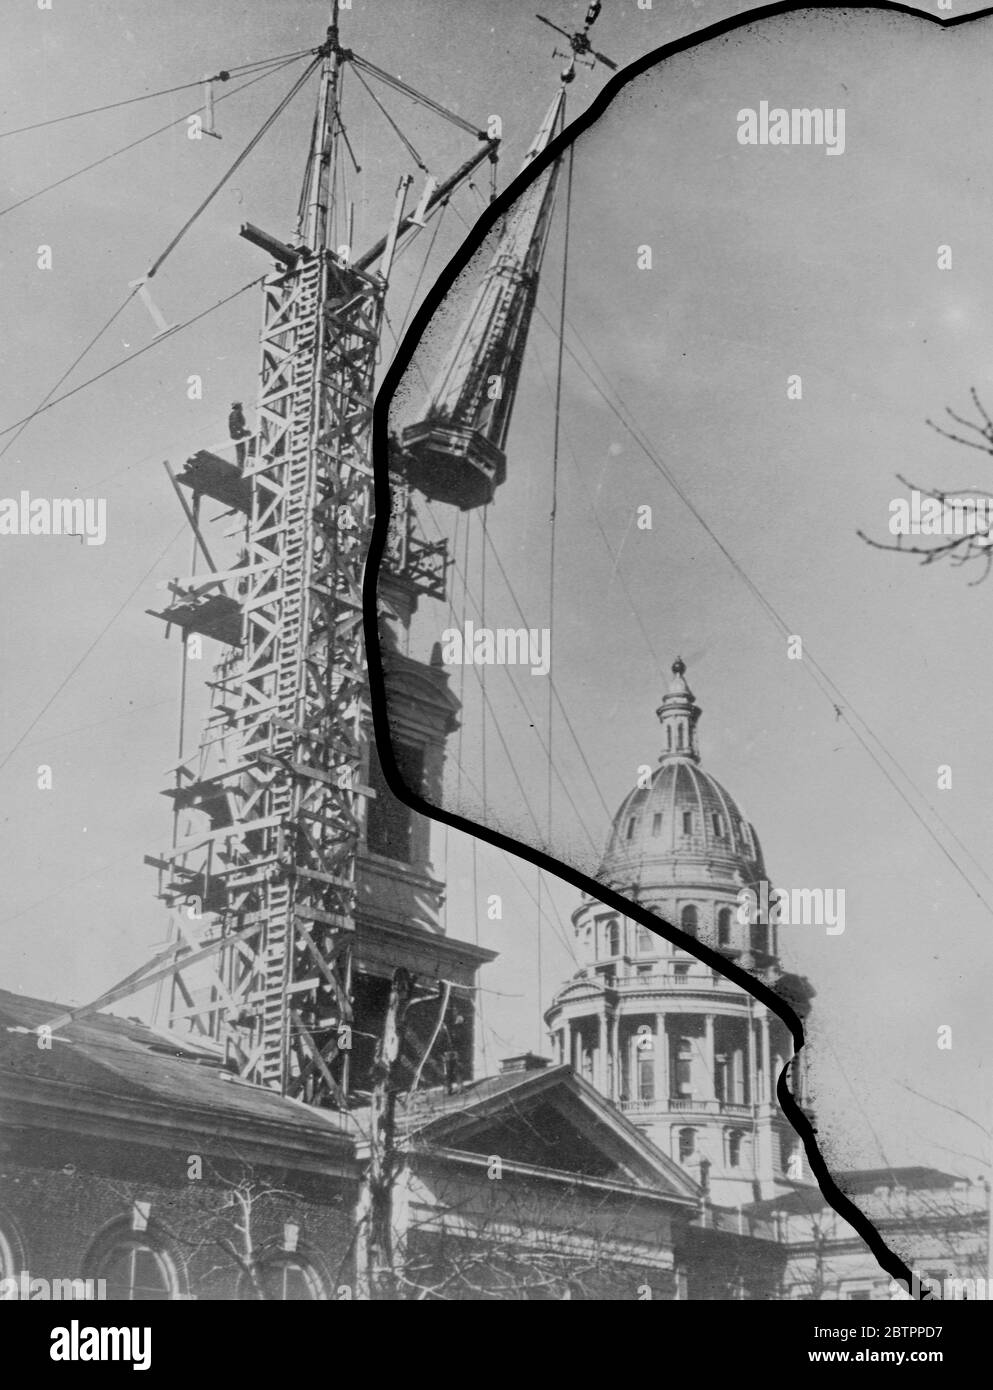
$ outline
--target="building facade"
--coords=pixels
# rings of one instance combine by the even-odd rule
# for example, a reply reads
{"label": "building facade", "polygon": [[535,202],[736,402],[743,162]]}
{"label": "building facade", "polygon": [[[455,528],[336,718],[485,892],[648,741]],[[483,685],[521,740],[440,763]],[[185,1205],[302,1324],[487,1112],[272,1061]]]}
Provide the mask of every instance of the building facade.
{"label": "building facade", "polygon": [[[662,1151],[686,1168],[716,1203],[731,1206],[770,1198],[802,1175],[797,1136],[781,1112],[775,1094],[777,1078],[793,1054],[792,1040],[784,1022],[747,992],[682,949],[591,898],[584,898],[571,919],[582,968],[557,992],[545,1017],[559,1060],[567,1061],[649,1134]],[[677,659],[669,689],[658,710],[663,745],[655,769],[647,765],[616,814],[597,877],[774,987],[783,980],[775,925],[741,920],[741,890],[758,892],[766,874],[759,838],[728,792],[701,766],[697,728],[701,712],[685,679],[685,666]],[[813,994],[806,982],[790,977],[791,1001],[802,1006]],[[800,1068],[795,1069],[796,1090],[802,1091]]]}

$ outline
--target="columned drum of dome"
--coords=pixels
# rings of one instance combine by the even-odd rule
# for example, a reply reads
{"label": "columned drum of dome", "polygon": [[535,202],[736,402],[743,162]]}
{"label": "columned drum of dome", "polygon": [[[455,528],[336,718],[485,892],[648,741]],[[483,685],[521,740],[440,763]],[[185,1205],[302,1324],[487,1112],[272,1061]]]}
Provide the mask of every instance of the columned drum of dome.
{"label": "columned drum of dome", "polygon": [[[733,1205],[771,1196],[809,1177],[798,1161],[798,1140],[775,1099],[776,1080],[794,1050],[786,1025],[744,990],[682,949],[592,899],[585,897],[571,918],[582,968],[558,991],[545,1017],[560,1061],[568,1061],[706,1187],[715,1203]],[[697,729],[701,711],[686,681],[684,662],[675,660],[671,684],[657,711],[662,730],[662,749],[652,775],[628,794],[615,815],[598,878],[773,986],[782,977],[775,926],[738,920],[741,889],[758,887],[767,876],[758,835],[723,786],[700,765]],[[794,1090],[804,1084],[798,1068]]]}

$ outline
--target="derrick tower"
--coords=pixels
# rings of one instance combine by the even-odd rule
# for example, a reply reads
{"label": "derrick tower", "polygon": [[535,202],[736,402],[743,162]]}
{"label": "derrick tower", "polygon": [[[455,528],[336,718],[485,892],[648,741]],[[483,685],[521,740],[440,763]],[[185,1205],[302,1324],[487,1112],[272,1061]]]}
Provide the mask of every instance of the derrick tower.
{"label": "derrick tower", "polygon": [[[436,1079],[471,1069],[473,989],[477,970],[493,953],[445,935],[439,923],[445,888],[430,869],[429,824],[394,799],[385,784],[372,740],[362,622],[362,578],[373,518],[372,412],[385,297],[399,242],[416,234],[486,159],[495,160],[497,142],[457,118],[482,146],[441,184],[429,177],[414,211],[406,211],[411,175],[403,174],[385,235],[362,255],[332,244],[336,162],[348,137],[341,110],[342,75],[349,66],[398,86],[393,78],[341,45],[336,14],[318,51],[321,87],[293,245],[246,223],[241,233],[276,262],[264,285],[256,427],[235,444],[201,449],[172,480],[194,534],[194,573],[169,585],[173,601],[156,615],[183,634],[183,682],[197,642],[219,642],[209,713],[195,754],[181,756],[166,794],[174,804],[173,844],[148,860],[159,872],[159,895],[173,912],[170,942],[130,986],[164,985],[165,1023],[215,1047],[244,1078],[312,1103],[340,1107],[365,1088],[393,971],[399,965],[440,998],[420,1047],[432,1070]],[[430,796],[440,792],[445,738],[457,725],[458,707],[442,667],[402,656],[396,630],[409,624],[420,597],[444,598],[448,560],[444,542],[427,543],[415,523],[411,488],[465,509],[487,502],[506,471],[503,450],[550,219],[557,166],[552,165],[506,221],[488,273],[422,420],[393,444],[391,536],[380,591],[394,750],[406,782]],[[201,522],[204,500],[220,504],[241,545],[227,568],[215,563]],[[562,124],[564,80],[527,158],[535,157]],[[495,374],[504,378],[498,412],[489,411],[478,387]]]}

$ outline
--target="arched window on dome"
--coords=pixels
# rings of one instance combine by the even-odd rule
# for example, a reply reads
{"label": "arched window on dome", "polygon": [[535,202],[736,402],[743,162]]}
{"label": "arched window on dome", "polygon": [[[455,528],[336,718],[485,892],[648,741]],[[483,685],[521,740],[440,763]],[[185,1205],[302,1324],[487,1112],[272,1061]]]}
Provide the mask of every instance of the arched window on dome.
{"label": "arched window on dome", "polygon": [[682,908],[680,920],[681,929],[687,934],[691,936],[696,937],[698,933],[698,912],[696,906],[689,904]]}
{"label": "arched window on dome", "polygon": [[662,825],[662,813],[654,813],[652,821],[652,836],[657,838],[661,835]]}
{"label": "arched window on dome", "polygon": [[718,937],[718,946],[728,946],[731,942],[731,909],[727,907],[720,908],[717,915]]}
{"label": "arched window on dome", "polygon": [[633,839],[638,818],[633,816],[628,819],[626,834],[626,839],[629,841]]}
{"label": "arched window on dome", "polygon": [[693,813],[685,809],[682,813],[682,834],[689,835],[693,833]]}
{"label": "arched window on dome", "polygon": [[678,1158],[681,1163],[685,1163],[691,1159],[695,1152],[696,1146],[696,1130],[691,1127],[683,1127],[678,1132]]}
{"label": "arched window on dome", "polygon": [[720,813],[712,813],[712,825],[714,834],[716,838],[721,839],[725,838],[723,818]]}

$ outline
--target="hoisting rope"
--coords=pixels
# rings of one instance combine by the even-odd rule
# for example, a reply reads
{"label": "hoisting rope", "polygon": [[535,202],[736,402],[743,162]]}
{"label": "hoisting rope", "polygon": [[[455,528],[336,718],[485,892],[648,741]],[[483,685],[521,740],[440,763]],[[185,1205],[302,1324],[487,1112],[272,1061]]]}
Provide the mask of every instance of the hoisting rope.
{"label": "hoisting rope", "polygon": [[355,73],[357,78],[371,99],[380,111],[420,170],[425,173],[429,173],[428,167],[413,145],[376,95],[363,76],[361,71],[356,66]]}
{"label": "hoisting rope", "polygon": [[[40,188],[1,209],[1,217],[64,185],[85,173],[97,168],[198,115],[203,107],[199,106],[157,128]],[[279,72],[297,59],[292,59],[271,67],[219,96],[215,104],[241,93],[262,80]]]}
{"label": "hoisting rope", "polygon": [[[549,635],[551,641],[555,628],[555,584],[556,526],[558,475],[562,428],[562,389],[563,385],[565,317],[568,279],[574,153],[574,143],[569,146],[560,296],[560,328],[556,371],[551,491],[549,567]],[[553,841],[554,826],[553,805],[553,688],[549,679],[547,697],[547,725],[548,731],[546,801],[547,815],[547,853],[554,854]],[[537,991],[539,1014],[539,1046],[543,1037],[541,1012],[542,976],[541,934],[537,933]],[[563,91],[559,130],[564,129],[566,118],[566,97]],[[541,895],[541,876],[538,877],[539,902]]]}
{"label": "hoisting rope", "polygon": [[324,60],[318,55],[308,66],[257,132],[243,149],[226,172],[206,196],[153,263],[147,272],[147,278],[152,278],[161,266],[220,191],[258,144],[288,105]]}
{"label": "hoisting rope", "polygon": [[424,94],[404,83],[365,59],[353,54],[351,58],[352,65],[379,79],[387,85],[402,93],[417,104],[422,105],[448,120],[468,133],[482,139],[488,138],[485,132]]}
{"label": "hoisting rope", "polygon": [[309,48],[292,54],[278,55],[274,57],[224,69],[213,75],[154,92],[148,93],[33,123],[22,127],[0,132],[0,139],[44,128],[90,115],[100,113],[202,86],[206,83],[229,81],[232,76],[245,74],[273,64],[293,61],[315,51]]}
{"label": "hoisting rope", "polygon": [[[282,112],[323,60],[319,55],[314,59],[222,177],[156,259],[146,274],[145,279],[150,279],[155,274],[220,190],[252,151]],[[56,392],[76,367],[88,354],[139,292],[142,284],[139,280],[130,289],[124,299],[49,390],[39,404],[19,425],[0,453],[1,459],[17,440],[30,423],[49,403]]]}
{"label": "hoisting rope", "polygon": [[[921,793],[903,766],[810,651],[805,641],[803,668],[931,840],[982,905],[993,915],[993,905],[965,868],[945,845],[911,799],[911,795],[918,799],[950,838],[988,882],[993,882],[990,874],[930,801]],[[781,635],[791,636],[796,630],[779,612],[740,564],[683,489],[671,471],[655,452],[650,440],[630,416],[628,406],[573,323],[567,321],[575,337],[615,398],[611,397],[570,347],[565,344],[565,350],[583,375],[642,451],[650,464],[663,478],[721,553]],[[910,794],[899,783],[868,740],[872,741],[910,787]],[[555,332],[554,323],[536,306],[539,317]],[[849,713],[855,717],[862,729],[852,722]],[[565,339],[559,334],[560,347]]]}

